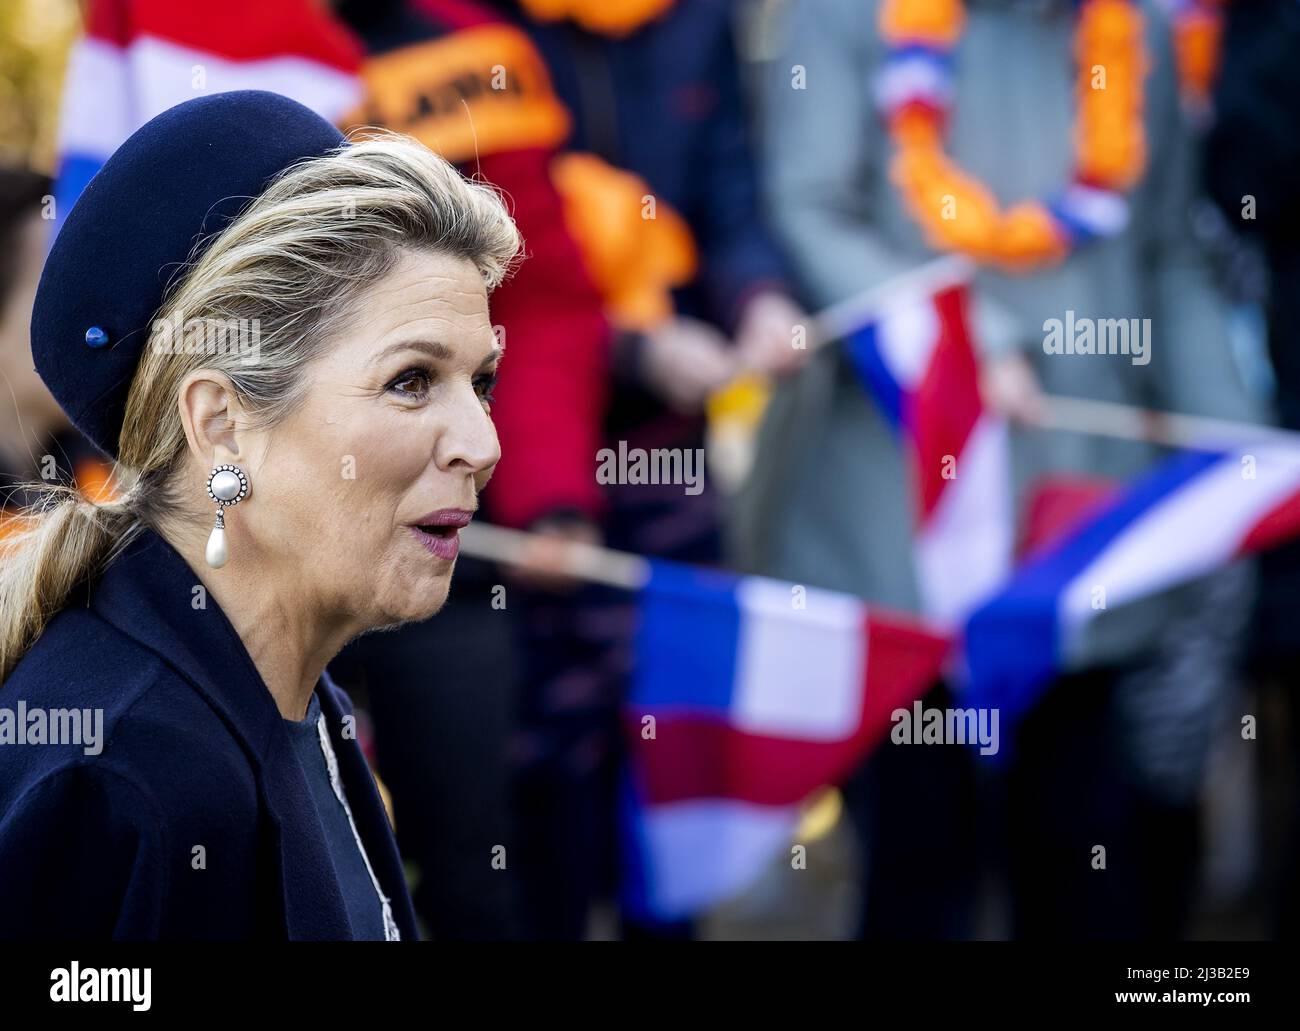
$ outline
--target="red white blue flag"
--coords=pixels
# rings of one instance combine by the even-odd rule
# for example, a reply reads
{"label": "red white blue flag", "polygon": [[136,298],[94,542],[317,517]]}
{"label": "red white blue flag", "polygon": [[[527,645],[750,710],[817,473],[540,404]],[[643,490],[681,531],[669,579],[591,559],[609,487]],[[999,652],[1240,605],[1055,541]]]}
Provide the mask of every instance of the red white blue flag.
{"label": "red white blue flag", "polygon": [[58,222],[113,151],[140,126],[166,109],[198,96],[243,89],[262,89],[286,95],[336,123],[361,100],[362,92],[356,73],[361,54],[356,41],[324,5],[310,0],[94,0],[88,6],[85,36],[73,47],[65,83],[60,124],[60,160],[55,193]]}
{"label": "red white blue flag", "polygon": [[1014,720],[1030,709],[1055,676],[1072,668],[1084,630],[1099,612],[1189,581],[1248,553],[1262,550],[1300,534],[1300,447],[1283,443],[1265,443],[1237,450],[1192,450],[1177,454],[1112,497],[1102,500],[1070,531],[1024,563],[1006,585],[972,614],[965,629],[965,653],[968,677],[962,704],[1001,708],[1004,720]]}
{"label": "red white blue flag", "polygon": [[1005,579],[1011,567],[1014,531],[1008,438],[1006,422],[984,410],[979,391],[978,367],[968,327],[966,286],[954,285],[933,293],[900,291],[880,313],[847,337],[845,345],[853,366],[908,454],[915,516],[914,563],[922,602],[928,615],[944,625],[955,626]]}
{"label": "red white blue flag", "polygon": [[657,562],[640,597],[635,676],[625,711],[630,757],[623,809],[625,908],[643,920],[664,922],[684,918],[743,891],[791,841],[804,800],[817,789],[843,780],[887,732],[893,710],[911,705],[936,678],[950,644],[910,621],[876,612],[854,597],[764,578],[743,577]]}

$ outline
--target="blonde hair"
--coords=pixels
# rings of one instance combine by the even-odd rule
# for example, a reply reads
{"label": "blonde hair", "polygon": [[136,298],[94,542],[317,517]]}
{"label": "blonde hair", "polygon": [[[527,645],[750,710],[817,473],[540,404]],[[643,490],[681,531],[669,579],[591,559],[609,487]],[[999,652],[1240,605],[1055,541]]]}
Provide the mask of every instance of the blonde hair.
{"label": "blonde hair", "polygon": [[0,544],[0,683],[4,680],[76,588],[101,570],[142,525],[156,526],[179,506],[172,484],[188,445],[176,403],[181,381],[196,368],[211,368],[229,377],[243,405],[263,426],[273,426],[293,411],[305,393],[304,370],[349,323],[366,288],[384,276],[407,248],[467,259],[479,269],[489,292],[506,277],[520,251],[520,237],[499,195],[488,185],[467,180],[451,165],[408,136],[378,133],[287,169],[239,217],[217,235],[169,291],[154,323],[219,328],[256,323],[258,356],[252,363],[236,348],[201,349],[145,347],[129,390],[115,471],[116,497],[99,504],[66,487],[31,484],[38,503],[10,524],[11,532]]}

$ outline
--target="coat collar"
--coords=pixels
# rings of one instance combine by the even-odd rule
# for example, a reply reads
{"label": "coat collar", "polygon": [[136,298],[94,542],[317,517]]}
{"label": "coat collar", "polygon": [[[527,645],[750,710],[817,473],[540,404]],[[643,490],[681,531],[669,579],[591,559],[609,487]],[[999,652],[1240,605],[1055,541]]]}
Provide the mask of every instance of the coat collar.
{"label": "coat collar", "polygon": [[[89,606],[109,624],[161,657],[199,693],[220,717],[249,759],[270,818],[283,891],[285,928],[290,939],[344,939],[351,934],[344,901],[331,875],[332,861],[313,814],[310,790],[272,696],[233,626],[183,557],[156,532],[145,528],[132,540],[89,591]],[[352,812],[367,853],[384,893],[389,897],[403,940],[415,940],[418,934],[398,852],[369,768],[355,739],[343,735],[346,698],[326,675],[317,689]]]}

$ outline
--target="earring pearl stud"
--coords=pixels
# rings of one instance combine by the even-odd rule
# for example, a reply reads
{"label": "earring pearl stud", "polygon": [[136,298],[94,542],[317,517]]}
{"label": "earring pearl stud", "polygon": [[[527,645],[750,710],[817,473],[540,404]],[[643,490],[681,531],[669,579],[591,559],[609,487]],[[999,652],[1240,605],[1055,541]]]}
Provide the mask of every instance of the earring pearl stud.
{"label": "earring pearl stud", "polygon": [[214,468],[207,481],[207,494],[217,505],[215,522],[205,549],[205,559],[211,568],[221,568],[227,563],[229,554],[225,531],[224,512],[226,508],[237,504],[247,496],[249,489],[248,477],[240,467],[222,463]]}

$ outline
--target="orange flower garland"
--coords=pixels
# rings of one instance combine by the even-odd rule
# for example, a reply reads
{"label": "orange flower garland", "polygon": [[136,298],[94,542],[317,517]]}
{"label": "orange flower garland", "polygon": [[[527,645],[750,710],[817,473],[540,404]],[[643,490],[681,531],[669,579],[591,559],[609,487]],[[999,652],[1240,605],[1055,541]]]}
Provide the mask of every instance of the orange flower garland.
{"label": "orange flower garland", "polygon": [[895,149],[890,175],[932,246],[1018,273],[1061,261],[1079,242],[1120,231],[1127,222],[1127,202],[1123,195],[1143,174],[1146,158],[1142,113],[1144,64],[1142,15],[1131,0],[1081,0],[1074,47],[1077,66],[1074,179],[1060,195],[1047,203],[1028,199],[1003,210],[990,190],[951,160],[942,148],[952,77],[952,53],[960,38],[965,15],[961,0],[883,0],[878,28],[891,49],[878,82],[879,98]]}

